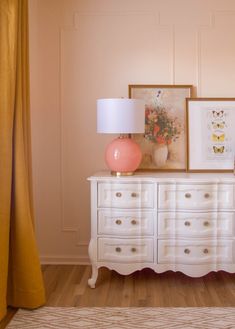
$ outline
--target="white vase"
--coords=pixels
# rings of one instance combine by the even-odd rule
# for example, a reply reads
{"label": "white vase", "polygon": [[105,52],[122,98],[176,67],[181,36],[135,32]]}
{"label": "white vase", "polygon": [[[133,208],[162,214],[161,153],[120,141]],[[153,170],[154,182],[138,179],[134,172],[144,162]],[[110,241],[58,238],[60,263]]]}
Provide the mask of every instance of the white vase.
{"label": "white vase", "polygon": [[167,145],[163,144],[155,144],[153,148],[153,161],[156,167],[159,168],[163,167],[166,163],[168,155],[168,149]]}

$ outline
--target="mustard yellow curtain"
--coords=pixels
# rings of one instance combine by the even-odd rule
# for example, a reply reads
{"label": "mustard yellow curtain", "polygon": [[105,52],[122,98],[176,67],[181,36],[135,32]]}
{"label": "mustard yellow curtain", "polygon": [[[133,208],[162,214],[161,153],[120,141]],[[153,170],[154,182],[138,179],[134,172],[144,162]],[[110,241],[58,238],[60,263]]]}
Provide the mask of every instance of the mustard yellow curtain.
{"label": "mustard yellow curtain", "polygon": [[0,320],[4,317],[8,305],[17,307],[34,308],[38,307],[45,302],[44,289],[34,232],[32,198],[31,175],[30,115],[29,108],[29,70],[28,47],[28,5],[27,0],[0,0]]}

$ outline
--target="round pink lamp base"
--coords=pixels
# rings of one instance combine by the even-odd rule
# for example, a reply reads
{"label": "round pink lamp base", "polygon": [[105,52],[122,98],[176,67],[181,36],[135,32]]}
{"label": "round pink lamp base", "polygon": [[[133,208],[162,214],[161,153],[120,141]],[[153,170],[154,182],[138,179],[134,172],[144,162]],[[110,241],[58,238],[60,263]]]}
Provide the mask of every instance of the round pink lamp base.
{"label": "round pink lamp base", "polygon": [[121,137],[115,139],[107,146],[105,154],[105,160],[107,165],[111,171],[115,175],[133,175],[134,171],[138,168],[142,158],[141,150],[139,146],[133,139],[126,137]]}

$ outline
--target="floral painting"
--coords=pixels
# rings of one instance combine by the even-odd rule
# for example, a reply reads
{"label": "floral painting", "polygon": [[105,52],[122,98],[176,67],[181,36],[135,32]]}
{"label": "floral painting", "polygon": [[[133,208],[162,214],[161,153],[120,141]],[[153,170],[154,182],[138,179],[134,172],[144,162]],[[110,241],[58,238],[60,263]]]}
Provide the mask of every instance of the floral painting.
{"label": "floral painting", "polygon": [[136,134],[132,136],[140,146],[142,151],[142,161],[138,169],[149,170],[176,171],[186,171],[186,118],[185,101],[187,97],[191,97],[192,85],[129,85],[129,98],[143,99],[145,102],[145,134]]}

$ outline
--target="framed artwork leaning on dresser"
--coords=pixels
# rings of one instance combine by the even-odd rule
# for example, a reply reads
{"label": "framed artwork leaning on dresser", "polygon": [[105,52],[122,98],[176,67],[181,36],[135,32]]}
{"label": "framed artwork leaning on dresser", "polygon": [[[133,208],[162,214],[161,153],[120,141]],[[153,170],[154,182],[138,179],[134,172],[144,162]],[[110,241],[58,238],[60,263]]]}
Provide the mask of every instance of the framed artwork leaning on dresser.
{"label": "framed artwork leaning on dresser", "polygon": [[186,101],[186,110],[188,135],[187,150],[188,159],[187,160],[187,169],[191,172],[234,172],[235,136],[235,98],[188,98]]}
{"label": "framed artwork leaning on dresser", "polygon": [[145,130],[144,134],[134,134],[133,137],[138,144],[140,145],[142,153],[142,160],[139,168],[140,170],[161,171],[186,171],[186,113],[185,102],[186,98],[192,96],[192,85],[129,85],[129,98],[142,99],[145,101]]}

